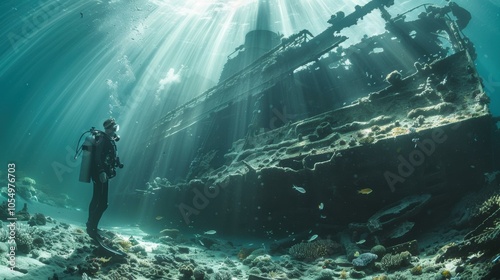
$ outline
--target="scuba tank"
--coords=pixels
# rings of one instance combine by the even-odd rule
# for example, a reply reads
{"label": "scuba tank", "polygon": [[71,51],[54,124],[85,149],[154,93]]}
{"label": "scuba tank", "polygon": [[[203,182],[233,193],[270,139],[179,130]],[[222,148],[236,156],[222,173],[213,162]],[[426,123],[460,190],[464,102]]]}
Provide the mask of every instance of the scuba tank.
{"label": "scuba tank", "polygon": [[92,155],[94,151],[95,140],[94,135],[90,135],[85,138],[84,144],[83,142],[82,147],[82,161],[81,163],[79,181],[81,182],[85,182],[90,183],[91,173]]}
{"label": "scuba tank", "polygon": [[[99,137],[107,137],[111,140],[115,150],[115,157],[116,155],[116,145],[113,143],[120,140],[119,136],[115,134],[111,136],[106,135],[104,132],[95,129],[93,126],[90,130],[85,132],[80,136],[75,153],[75,160],[81,153],[82,159],[79,177],[79,181],[89,183],[91,182],[92,170],[92,166],[95,150],[96,145]],[[123,168],[123,165],[120,161],[119,157],[113,158],[113,160],[110,172],[112,174],[108,174],[109,178],[113,178],[116,174],[115,169],[116,167]],[[81,146],[80,145],[82,139],[88,132],[89,134]]]}
{"label": "scuba tank", "polygon": [[[98,132],[93,126],[90,130],[85,132],[81,135],[77,145],[76,153],[74,158],[76,159],[80,153],[82,156],[82,160],[80,170],[79,181],[89,183],[91,182],[91,172],[92,156],[94,151],[95,145],[95,136]],[[85,139],[82,145],[80,147],[80,143],[83,137],[86,133],[91,133]]]}

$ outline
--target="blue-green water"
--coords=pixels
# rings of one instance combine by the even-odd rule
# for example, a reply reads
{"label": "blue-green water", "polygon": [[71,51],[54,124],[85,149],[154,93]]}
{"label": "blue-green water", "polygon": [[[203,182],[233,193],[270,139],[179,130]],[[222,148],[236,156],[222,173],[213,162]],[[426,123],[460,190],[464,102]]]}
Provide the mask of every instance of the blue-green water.
{"label": "blue-green water", "polygon": [[[264,23],[257,20],[258,0],[226,1],[170,1],[166,0],[108,1],[6,1],[0,3],[0,86],[1,162],[4,167],[11,162],[16,163],[19,176],[28,176],[36,179],[39,185],[57,192],[69,194],[74,200],[75,207],[86,207],[90,193],[89,185],[78,182],[79,162],[72,159],[79,135],[93,126],[100,128],[103,120],[112,115],[120,122],[122,141],[117,145],[125,166],[113,181],[111,189],[111,200],[119,194],[134,192],[140,183],[161,175],[154,167],[159,160],[170,162],[174,173],[177,162],[190,162],[194,153],[188,138],[182,147],[162,147],[155,158],[140,158],[150,132],[145,128],[169,111],[215,85],[229,54],[244,41],[245,34],[260,24],[267,24],[269,29],[287,36],[306,28],[316,35],[328,27],[326,20],[339,9],[349,12],[353,10],[353,1],[269,1],[261,11],[269,16]],[[472,13],[472,20],[464,32],[475,44],[478,56],[477,67],[491,100],[491,113],[500,116],[500,1],[456,1]],[[396,5],[387,10],[396,14],[426,1],[396,1]],[[435,4],[444,5],[446,1],[434,1]],[[144,169],[143,162],[151,163]],[[360,6],[368,1],[359,1]]]}

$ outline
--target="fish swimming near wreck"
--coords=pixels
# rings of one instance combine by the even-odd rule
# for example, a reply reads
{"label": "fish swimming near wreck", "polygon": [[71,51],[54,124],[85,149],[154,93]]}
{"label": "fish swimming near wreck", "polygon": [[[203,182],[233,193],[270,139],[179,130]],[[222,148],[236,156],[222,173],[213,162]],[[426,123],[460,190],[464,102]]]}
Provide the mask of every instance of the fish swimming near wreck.
{"label": "fish swimming near wreck", "polygon": [[310,242],[315,240],[319,237],[318,236],[316,233],[315,235],[311,236],[307,242]]}
{"label": "fish swimming near wreck", "polygon": [[369,188],[364,188],[357,191],[359,192],[357,193],[367,195],[371,193],[372,193],[373,190]]}
{"label": "fish swimming near wreck", "polygon": [[296,186],[297,185],[293,185],[293,186],[292,188],[297,191],[301,193],[306,193],[306,190],[304,188]]}

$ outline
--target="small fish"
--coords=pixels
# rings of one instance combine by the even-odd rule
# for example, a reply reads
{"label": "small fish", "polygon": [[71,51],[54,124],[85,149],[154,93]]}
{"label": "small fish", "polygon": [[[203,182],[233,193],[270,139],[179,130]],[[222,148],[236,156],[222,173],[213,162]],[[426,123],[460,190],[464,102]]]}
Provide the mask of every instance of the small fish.
{"label": "small fish", "polygon": [[155,219],[158,220],[158,221],[163,219],[163,217],[161,216],[156,216]]}
{"label": "small fish", "polygon": [[324,206],[323,202],[322,204],[321,202],[318,206],[319,210],[323,210]]}
{"label": "small fish", "polygon": [[372,193],[373,190],[369,188],[364,188],[357,191],[359,192],[357,193],[366,195]]}
{"label": "small fish", "polygon": [[367,241],[363,239],[358,241],[357,240],[356,244],[360,245],[365,243]]}
{"label": "small fish", "polygon": [[297,185],[293,185],[293,186],[292,188],[297,191],[301,193],[306,193],[306,190],[304,188],[296,186]]}
{"label": "small fish", "polygon": [[310,242],[318,238],[318,235],[316,234],[312,236],[311,236],[309,240],[306,242]]}
{"label": "small fish", "polygon": [[217,232],[214,230],[210,230],[205,232],[204,233],[204,234],[211,235],[215,234]]}

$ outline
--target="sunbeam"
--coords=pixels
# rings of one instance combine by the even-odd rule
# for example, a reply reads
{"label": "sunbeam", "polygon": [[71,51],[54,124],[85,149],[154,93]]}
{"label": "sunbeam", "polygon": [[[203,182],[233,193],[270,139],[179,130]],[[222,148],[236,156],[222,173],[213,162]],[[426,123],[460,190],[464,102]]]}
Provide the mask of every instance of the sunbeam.
{"label": "sunbeam", "polygon": [[[9,27],[2,30],[2,38],[8,38],[1,48],[0,75],[3,88],[9,88],[2,110],[11,139],[20,139],[10,142],[6,157],[31,158],[25,169],[37,170],[54,184],[62,183],[60,176],[56,176],[49,163],[65,161],[50,149],[37,150],[32,141],[44,143],[43,147],[73,147],[76,133],[98,124],[109,115],[121,120],[124,139],[122,148],[125,154],[140,154],[147,138],[147,128],[169,111],[199,95],[216,84],[227,58],[244,40],[246,34],[251,30],[266,29],[285,37],[304,29],[316,35],[327,27],[326,19],[338,11],[352,12],[356,3],[349,1],[256,1],[170,1],[152,0],[148,1],[91,1],[85,2],[39,1],[36,8],[26,4],[2,4],[7,16],[2,18],[2,24]],[[383,33],[384,24],[376,10],[366,16],[358,25],[339,34],[350,38],[343,45],[359,42],[365,34]],[[157,152],[161,159],[147,159],[152,162],[162,161],[170,155],[193,157],[188,139],[184,148],[175,148],[176,152],[169,151],[169,147],[160,148]],[[388,11],[397,15],[406,10],[405,6],[424,4],[425,0],[393,6]],[[234,120],[235,127],[227,129],[233,138],[241,134],[237,125],[246,120]],[[249,104],[237,109],[234,115],[246,119],[244,112],[254,105]],[[62,181],[67,185],[74,177],[74,172]],[[297,95],[296,105],[304,102],[304,96]],[[358,5],[363,5],[368,1],[359,1]],[[147,177],[155,178],[152,171]]]}

